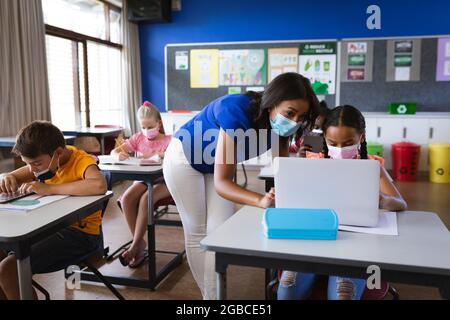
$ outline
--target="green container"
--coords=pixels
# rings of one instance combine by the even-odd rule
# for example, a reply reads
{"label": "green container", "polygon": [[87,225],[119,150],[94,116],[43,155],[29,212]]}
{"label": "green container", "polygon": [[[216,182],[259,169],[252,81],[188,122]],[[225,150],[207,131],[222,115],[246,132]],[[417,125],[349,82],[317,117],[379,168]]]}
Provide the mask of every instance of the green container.
{"label": "green container", "polygon": [[389,113],[392,114],[402,115],[405,114],[415,114],[416,112],[417,104],[415,103],[390,103],[389,106]]}
{"label": "green container", "polygon": [[382,157],[383,155],[383,145],[378,143],[370,142],[368,142],[367,145],[367,151],[369,155],[376,155]]}

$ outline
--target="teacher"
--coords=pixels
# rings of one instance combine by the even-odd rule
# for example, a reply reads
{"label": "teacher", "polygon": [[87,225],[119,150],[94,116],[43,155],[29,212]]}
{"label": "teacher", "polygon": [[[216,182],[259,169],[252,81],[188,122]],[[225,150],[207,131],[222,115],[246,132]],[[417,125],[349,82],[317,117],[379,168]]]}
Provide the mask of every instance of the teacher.
{"label": "teacher", "polygon": [[286,73],[274,78],[262,93],[249,91],[244,94],[227,95],[211,102],[197,115],[176,133],[166,152],[163,168],[166,184],[175,202],[183,224],[187,257],[193,276],[200,289],[204,299],[216,299],[216,282],[214,265],[214,253],[206,251],[200,247],[200,241],[229,218],[235,212],[234,207],[235,203],[266,208],[274,206],[274,189],[264,195],[240,187],[234,180],[237,163],[262,154],[271,148],[273,156],[289,157],[289,145],[292,137],[300,135],[304,128],[314,122],[319,104],[308,79],[297,73]]}

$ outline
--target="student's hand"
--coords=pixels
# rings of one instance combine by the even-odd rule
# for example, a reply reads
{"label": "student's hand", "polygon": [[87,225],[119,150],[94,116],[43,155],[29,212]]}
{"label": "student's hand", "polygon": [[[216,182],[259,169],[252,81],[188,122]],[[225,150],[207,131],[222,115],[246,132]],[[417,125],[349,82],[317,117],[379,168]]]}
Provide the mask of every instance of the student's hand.
{"label": "student's hand", "polygon": [[274,207],[275,205],[275,190],[274,188],[270,188],[272,189],[262,197],[259,202],[259,207],[263,208],[267,208]]}
{"label": "student's hand", "polygon": [[130,158],[129,154],[122,152],[120,152],[118,157],[119,159],[119,161],[123,161],[128,159]]}
{"label": "student's hand", "polygon": [[33,192],[37,194],[37,195],[46,196],[54,194],[52,191],[51,185],[48,185],[41,182],[36,181],[32,181],[34,182],[24,183],[18,190],[22,193],[28,193]]}
{"label": "student's hand", "polygon": [[165,152],[163,151],[161,152],[159,152],[157,153],[160,158],[163,159],[165,154]]}
{"label": "student's hand", "polygon": [[10,174],[5,174],[7,175],[0,176],[0,193],[12,193],[17,191],[19,187],[17,180],[14,176]]}

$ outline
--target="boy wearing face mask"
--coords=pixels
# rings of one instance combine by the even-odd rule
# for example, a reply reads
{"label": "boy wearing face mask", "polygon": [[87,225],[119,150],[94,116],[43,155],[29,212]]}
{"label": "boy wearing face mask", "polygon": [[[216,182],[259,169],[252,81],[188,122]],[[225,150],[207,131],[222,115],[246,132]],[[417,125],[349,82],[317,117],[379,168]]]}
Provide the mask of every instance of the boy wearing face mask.
{"label": "boy wearing face mask", "polygon": [[[397,189],[389,175],[384,168],[384,160],[380,157],[367,155],[367,147],[365,135],[365,119],[361,112],[352,106],[344,105],[331,110],[328,115],[323,125],[323,132],[325,140],[324,147],[324,157],[332,159],[369,159],[378,160],[381,166],[380,175],[380,187],[379,208],[391,211],[401,211],[406,210],[406,203]],[[278,298],[281,300],[304,299],[308,298],[311,293],[312,288],[316,280],[317,276],[311,273],[300,273],[289,271],[283,271],[278,290]],[[365,279],[359,279],[330,276],[328,282],[328,299],[339,300],[359,300],[364,292],[366,285]]]}
{"label": "boy wearing face mask", "polygon": [[[120,161],[129,158],[129,153],[133,152],[136,153],[138,158],[146,159],[156,155],[162,158],[171,140],[171,136],[165,134],[160,113],[156,107],[146,100],[137,112],[141,130],[117,148],[112,151],[110,155],[117,155]],[[138,181],[128,188],[118,202],[125,215],[130,230],[133,236],[133,241],[130,246],[119,258],[122,265],[136,268],[140,266],[145,259],[146,255],[146,244],[144,237],[147,228],[148,212],[148,192],[146,184]],[[162,178],[153,185],[153,202],[155,203],[170,196],[170,194]]]}
{"label": "boy wearing face mask", "polygon": [[[98,168],[95,159],[86,153],[71,146],[66,146],[64,137],[60,130],[49,122],[36,121],[20,130],[13,152],[21,158],[27,165],[10,173],[0,175],[0,192],[9,193],[18,191],[23,192],[33,192],[41,196],[54,195],[64,195],[87,196],[104,194],[107,190],[107,185],[105,179]],[[102,222],[101,211],[98,211],[75,224],[43,240],[32,246],[30,256],[32,274],[48,273],[64,269],[71,265],[79,257],[92,251],[101,244],[102,236],[100,227]],[[0,299],[20,299],[16,264],[16,258],[12,252],[0,252]]]}

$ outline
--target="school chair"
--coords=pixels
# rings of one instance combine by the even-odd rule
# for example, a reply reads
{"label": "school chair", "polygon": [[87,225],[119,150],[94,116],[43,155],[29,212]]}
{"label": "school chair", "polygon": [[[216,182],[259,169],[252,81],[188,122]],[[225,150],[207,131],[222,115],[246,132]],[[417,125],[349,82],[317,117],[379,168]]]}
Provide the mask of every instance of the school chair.
{"label": "school chair", "polygon": [[[109,252],[109,248],[104,248],[104,241],[102,227],[100,227],[101,240],[98,246],[93,250],[79,257],[73,261],[70,265],[79,266],[80,271],[89,271],[93,273],[111,292],[115,296],[120,300],[126,300],[118,291],[101,273],[94,265],[94,262],[107,256]],[[45,300],[50,300],[50,295],[48,291],[35,281],[32,281],[33,286],[45,296]],[[102,215],[102,220],[106,209],[107,205],[109,201],[108,200],[103,204]],[[66,279],[71,275],[67,273],[67,270],[64,270],[64,274]]]}
{"label": "school chair", "polygon": [[[392,296],[392,300],[399,300],[399,295],[397,290],[387,282],[381,281],[381,289],[365,290],[360,300],[384,300],[389,293]],[[319,275],[311,293],[310,300],[326,300],[327,296],[328,276]],[[282,271],[280,270],[272,281],[270,281],[266,287],[266,298],[272,300],[277,300],[277,291],[278,287],[281,277]]]}

